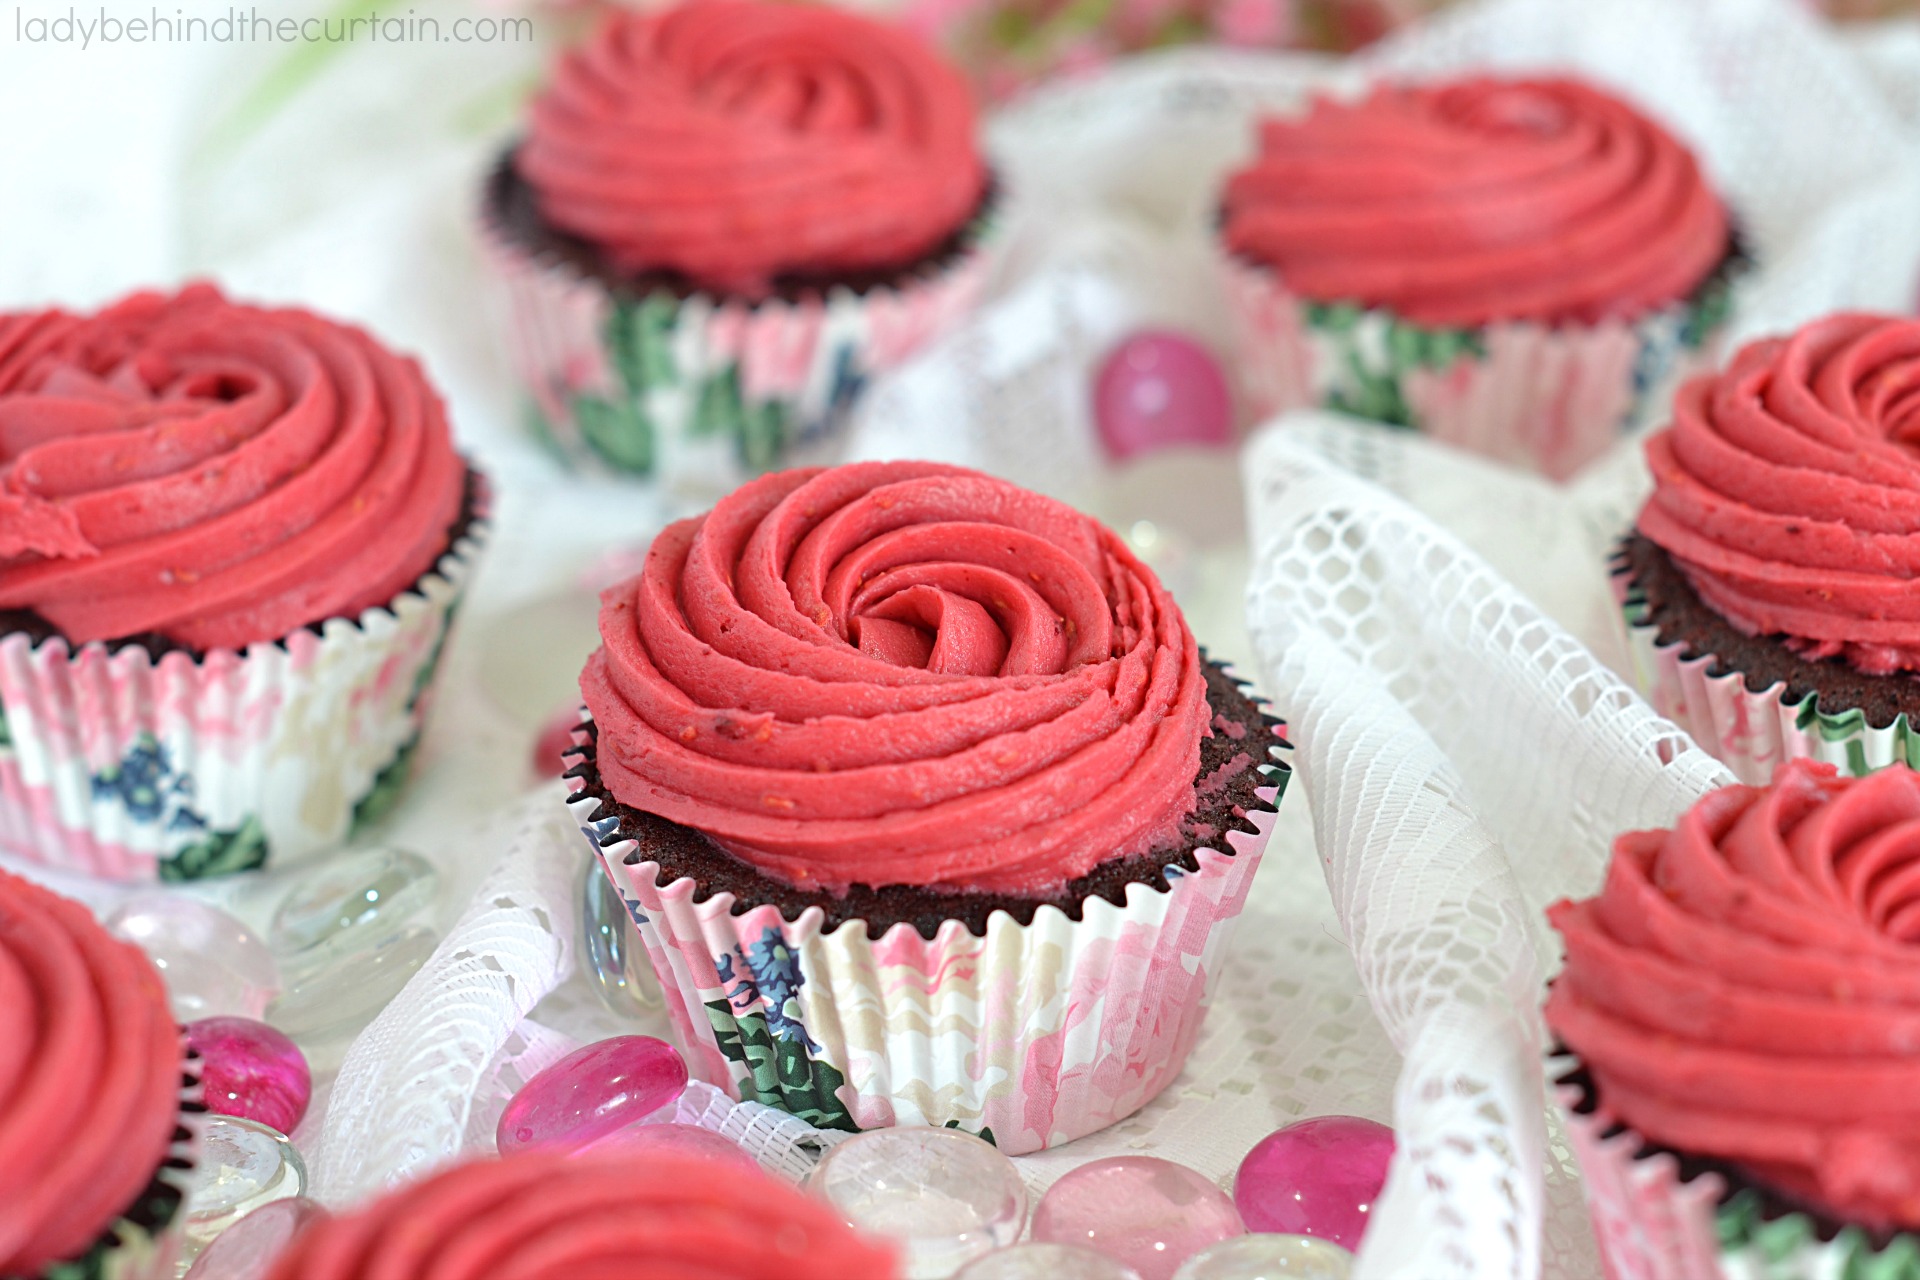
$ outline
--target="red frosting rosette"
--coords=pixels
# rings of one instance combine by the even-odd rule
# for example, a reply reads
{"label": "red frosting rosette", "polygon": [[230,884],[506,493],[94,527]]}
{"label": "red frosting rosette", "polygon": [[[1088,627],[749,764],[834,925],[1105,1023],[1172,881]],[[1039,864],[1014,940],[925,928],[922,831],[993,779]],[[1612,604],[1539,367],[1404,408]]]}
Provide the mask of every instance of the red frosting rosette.
{"label": "red frosting rosette", "polygon": [[780,473],[745,485],[704,517],[671,525],[654,541],[641,574],[602,595],[601,647],[587,663],[580,684],[598,731],[597,767],[607,788],[624,803],[698,829],[762,872],[799,887],[910,885],[1040,896],[1103,861],[1177,844],[1180,819],[1190,812],[1208,703],[1196,643],[1166,590],[1113,533],[1067,506],[980,473],[928,463],[874,463]]}
{"label": "red frosting rosette", "polygon": [[184,1045],[158,974],[139,948],[107,935],[83,906],[0,871],[0,1275],[36,1276],[58,1262],[81,1258],[132,1205],[165,1161],[180,1119]]}
{"label": "red frosting rosette", "polygon": [[548,222],[601,248],[620,271],[674,270],[718,291],[758,297],[784,272],[830,273],[908,267],[938,248],[974,215],[988,178],[975,144],[975,110],[964,80],[912,34],[893,25],[821,4],[771,4],[745,0],[692,0],[652,14],[615,8],[590,40],[564,57],[532,111],[530,130],[516,160]]}
{"label": "red frosting rosette", "polygon": [[1275,269],[1289,291],[1307,299],[1384,307],[1419,325],[1472,327],[1501,320],[1592,322],[1634,318],[1685,297],[1717,267],[1729,250],[1729,218],[1687,149],[1660,125],[1617,98],[1573,79],[1472,79],[1428,85],[1384,85],[1356,102],[1316,101],[1304,118],[1263,121],[1258,157],[1229,181],[1224,204],[1224,237],[1231,251]]}
{"label": "red frosting rosette", "polygon": [[75,644],[153,632],[194,649],[240,648],[386,603],[428,571],[445,551],[461,506],[466,468],[452,446],[443,406],[415,362],[392,354],[362,331],[301,311],[240,306],[204,284],[173,295],[140,293],[90,317],[55,310],[0,316],[0,609],[32,609]]}
{"label": "red frosting rosette", "polygon": [[1701,599],[1736,627],[1752,635],[1783,635],[1791,647],[1810,660],[1836,656],[1872,675],[1920,669],[1920,465],[1912,450],[1920,430],[1920,321],[1844,313],[1812,323],[1788,338],[1759,341],[1742,349],[1723,373],[1690,382],[1676,399],[1672,424],[1646,445],[1656,489],[1637,520],[1639,531],[1669,553]]}
{"label": "red frosting rosette", "polygon": [[1837,777],[1832,766],[1796,761],[1780,766],[1770,787],[1727,787],[1703,798],[1668,831],[1633,832],[1618,839],[1604,889],[1594,900],[1559,903],[1549,914],[1567,943],[1567,962],[1547,1004],[1547,1022],[1590,1071],[1602,1106],[1646,1140],[1681,1153],[1729,1161],[1778,1189],[1868,1228],[1920,1228],[1920,836],[1920,775],[1900,765],[1860,779]]}
{"label": "red frosting rosette", "polygon": [[827,1206],[764,1174],[685,1155],[624,1156],[535,1153],[508,1160],[471,1162],[396,1192],[356,1213],[320,1222],[304,1231],[268,1272],[268,1280],[589,1280],[756,1280],[773,1275],[789,1280],[888,1280],[899,1272],[891,1250],[855,1235]]}

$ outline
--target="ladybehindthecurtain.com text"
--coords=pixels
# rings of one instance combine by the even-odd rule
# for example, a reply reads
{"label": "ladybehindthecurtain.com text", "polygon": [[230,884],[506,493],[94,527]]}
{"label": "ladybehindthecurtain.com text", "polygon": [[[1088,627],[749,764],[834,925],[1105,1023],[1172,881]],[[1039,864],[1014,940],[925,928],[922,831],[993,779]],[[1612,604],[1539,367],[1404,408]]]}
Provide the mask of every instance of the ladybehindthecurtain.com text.
{"label": "ladybehindthecurtain.com text", "polygon": [[27,6],[16,5],[14,35],[19,43],[74,45],[84,50],[99,45],[129,44],[462,43],[518,43],[534,41],[533,21],[525,17],[462,17],[445,21],[408,10],[405,16],[384,16],[377,12],[350,17],[294,17],[263,13],[256,7],[230,8],[217,16],[190,13],[178,7],[170,14],[156,6],[143,16],[134,17],[102,7],[85,13],[74,6],[59,14],[30,13]]}

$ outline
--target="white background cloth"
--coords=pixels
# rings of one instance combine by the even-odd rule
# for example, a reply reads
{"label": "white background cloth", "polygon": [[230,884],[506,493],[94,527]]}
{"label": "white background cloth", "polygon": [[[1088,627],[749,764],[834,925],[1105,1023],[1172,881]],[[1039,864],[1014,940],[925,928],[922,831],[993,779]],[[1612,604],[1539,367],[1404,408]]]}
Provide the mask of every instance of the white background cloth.
{"label": "white background cloth", "polygon": [[[1150,1150],[1225,1179],[1255,1140],[1293,1118],[1344,1111],[1396,1122],[1403,1149],[1362,1258],[1363,1276],[1584,1277],[1598,1274],[1574,1176],[1545,1109],[1537,1003],[1556,950],[1538,912],[1554,896],[1591,890],[1616,830],[1663,822],[1724,775],[1608,673],[1618,654],[1601,563],[1645,482],[1629,448],[1565,491],[1391,434],[1307,414],[1251,444],[1242,462],[1180,456],[1117,473],[1101,467],[1087,413],[1090,370],[1114,339],[1147,322],[1223,338],[1206,231],[1220,172],[1250,145],[1250,115],[1384,71],[1426,75],[1477,66],[1573,68],[1628,92],[1694,141],[1762,260],[1734,323],[1741,336],[1773,331],[1842,305],[1912,310],[1920,260],[1920,35],[1907,26],[1837,36],[1786,0],[1498,0],[1469,7],[1351,62],[1192,51],[1150,57],[1032,97],[992,122],[992,147],[1017,197],[994,302],[974,324],[868,395],[852,450],[864,456],[934,456],[980,465],[1069,498],[1143,537],[1208,645],[1253,672],[1294,724],[1302,778],[1281,819],[1206,1031],[1182,1080],[1139,1115],[1100,1135],[1020,1162],[1035,1188],[1088,1157]],[[242,296],[291,300],[365,322],[390,342],[422,354],[500,492],[495,538],[452,650],[415,789],[380,838],[420,849],[446,870],[448,943],[361,1041],[299,1135],[322,1197],[340,1204],[487,1141],[512,1085],[575,1042],[623,1030],[574,974],[581,847],[550,784],[521,800],[533,728],[564,701],[593,638],[591,588],[614,571],[607,552],[640,545],[666,515],[642,490],[564,475],[521,436],[470,228],[477,177],[506,135],[543,51],[520,45],[385,45],[348,48],[250,130],[227,129],[285,51],[250,47],[60,47],[17,43],[0,13],[0,306],[98,304],[132,287],[212,274]],[[256,921],[272,885],[206,890]],[[429,0],[411,9],[450,18],[468,7]],[[1252,543],[1231,516],[1244,482]],[[104,905],[112,891],[65,884]]]}

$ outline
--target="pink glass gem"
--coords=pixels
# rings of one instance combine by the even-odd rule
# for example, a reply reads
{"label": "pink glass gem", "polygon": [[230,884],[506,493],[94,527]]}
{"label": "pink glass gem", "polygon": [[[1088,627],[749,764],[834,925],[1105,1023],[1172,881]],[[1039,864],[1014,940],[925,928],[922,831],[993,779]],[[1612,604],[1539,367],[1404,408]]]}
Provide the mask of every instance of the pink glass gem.
{"label": "pink glass gem", "polygon": [[577,703],[570,703],[548,717],[543,723],[533,744],[530,761],[533,772],[541,778],[558,777],[571,765],[561,757],[573,747],[573,730],[580,724],[580,709]]}
{"label": "pink glass gem", "polygon": [[285,1034],[263,1023],[241,1017],[215,1017],[192,1022],[184,1029],[189,1045],[200,1055],[206,1107],[213,1113],[253,1120],[284,1134],[291,1134],[307,1111],[312,1091],[309,1066],[301,1050]]}
{"label": "pink glass gem", "polygon": [[1249,1231],[1314,1236],[1356,1251],[1388,1174],[1395,1147],[1393,1130],[1374,1121],[1348,1116],[1329,1116],[1297,1122],[1273,1133],[1256,1145],[1240,1164],[1234,1183],[1234,1198]]}
{"label": "pink glass gem", "polygon": [[678,1053],[662,1040],[646,1036],[618,1036],[583,1047],[535,1075],[509,1100],[496,1132],[498,1150],[504,1155],[539,1146],[577,1148],[632,1124],[676,1100],[688,1082],[688,1072]]}
{"label": "pink glass gem", "polygon": [[1231,445],[1233,437],[1232,404],[1226,379],[1217,360],[1203,347],[1178,333],[1148,330],[1125,339],[1105,358],[1095,379],[1093,416],[1103,444],[1114,457],[1122,460],[1172,444]]}
{"label": "pink glass gem", "polygon": [[297,1197],[270,1202],[250,1212],[219,1234],[195,1260],[184,1280],[263,1280],[296,1233],[310,1222],[327,1216],[322,1206],[309,1199]]}
{"label": "pink glass gem", "polygon": [[1134,1268],[1144,1280],[1168,1280],[1184,1260],[1215,1242],[1244,1233],[1244,1229],[1230,1197],[1198,1172],[1166,1160],[1150,1157],[1126,1156],[1095,1160],[1066,1173],[1046,1192],[1033,1216],[1031,1238],[1036,1241],[1084,1246]]}
{"label": "pink glass gem", "polygon": [[746,1168],[757,1168],[757,1162],[740,1146],[718,1133],[700,1126],[675,1123],[639,1123],[616,1131],[587,1144],[573,1154],[580,1155],[615,1153],[622,1155],[672,1153],[688,1155]]}

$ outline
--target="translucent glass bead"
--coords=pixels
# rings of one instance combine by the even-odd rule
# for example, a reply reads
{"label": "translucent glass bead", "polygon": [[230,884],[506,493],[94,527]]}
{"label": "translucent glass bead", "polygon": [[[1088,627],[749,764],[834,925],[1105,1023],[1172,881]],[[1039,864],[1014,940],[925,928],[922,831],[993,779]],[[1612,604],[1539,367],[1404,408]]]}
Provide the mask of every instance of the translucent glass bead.
{"label": "translucent glass bead", "polygon": [[1122,460],[1171,444],[1230,445],[1233,435],[1232,404],[1227,382],[1219,362],[1205,348],[1179,333],[1145,330],[1122,341],[1101,364],[1094,386],[1094,417],[1099,436],[1111,455]]}
{"label": "translucent glass bead", "polygon": [[587,970],[608,1009],[630,1018],[656,1010],[663,1004],[659,987],[624,900],[596,861],[587,866],[583,884],[583,924]]}
{"label": "translucent glass bead", "polygon": [[277,955],[290,964],[309,965],[337,960],[349,953],[371,947],[400,933],[411,919],[432,907],[438,894],[439,871],[421,855],[398,849],[376,849],[339,856],[300,877],[288,888],[270,922],[267,940]]}
{"label": "translucent glass bead", "polygon": [[542,1146],[577,1148],[635,1123],[675,1101],[688,1083],[688,1071],[678,1052],[665,1042],[649,1036],[618,1036],[582,1047],[535,1075],[514,1095],[503,1112],[495,1136],[502,1155]]}
{"label": "translucent glass bead", "polygon": [[973,1261],[956,1274],[955,1280],[1140,1280],[1139,1272],[1096,1251],[1072,1245],[1029,1242],[994,1251]]}
{"label": "translucent glass bead", "polygon": [[1223,1241],[1189,1259],[1175,1274],[1174,1280],[1348,1280],[1353,1264],[1353,1255],[1337,1244],[1309,1236],[1270,1234],[1252,1234]]}
{"label": "translucent glass bead", "polygon": [[199,1054],[206,1106],[213,1113],[258,1121],[281,1133],[291,1133],[305,1114],[311,1098],[311,1075],[305,1056],[290,1039],[266,1024],[247,1018],[219,1017],[190,1022],[185,1029],[189,1045]]}
{"label": "translucent glass bead", "polygon": [[241,1217],[212,1240],[187,1271],[184,1280],[263,1280],[271,1267],[295,1235],[306,1224],[327,1215],[320,1205],[310,1199],[299,1197],[270,1202]]}
{"label": "translucent glass bead", "polygon": [[182,1023],[218,1014],[258,1018],[279,990],[280,980],[274,958],[264,942],[244,923],[225,912],[187,896],[156,892],[135,896],[106,917],[104,925],[111,932],[138,945],[150,957],[166,981],[174,1015]]}
{"label": "translucent glass bead", "polygon": [[304,1195],[308,1174],[298,1153],[286,1136],[252,1120],[210,1114],[206,1117],[198,1158],[189,1181],[184,1227],[188,1252],[197,1253],[241,1217],[267,1204]]}
{"label": "translucent glass bead", "polygon": [[1146,1280],[1170,1280],[1176,1268],[1190,1256],[1221,1240],[1241,1234],[1244,1228],[1230,1198],[1199,1172],[1160,1158],[1128,1156],[1095,1160],[1063,1175],[1048,1191],[1035,1211],[1032,1236],[1035,1240],[1086,1246],[1133,1267]]}
{"label": "translucent glass bead", "polygon": [[310,1045],[328,1042],[355,1034],[383,1010],[430,957],[438,943],[437,935],[425,926],[414,925],[366,950],[354,951],[337,960],[297,970],[290,977],[288,988],[267,1010],[267,1020],[290,1037]]}
{"label": "translucent glass bead", "polygon": [[1234,1182],[1234,1201],[1251,1231],[1303,1235],[1329,1240],[1349,1250],[1358,1249],[1370,1212],[1384,1185],[1395,1148],[1392,1130],[1372,1121],[1346,1115],[1309,1119],[1284,1127],[1259,1142],[1242,1161]]}
{"label": "translucent glass bead", "polygon": [[583,1146],[574,1154],[579,1155],[612,1153],[627,1154],[659,1154],[668,1152],[693,1156],[745,1168],[757,1167],[757,1162],[740,1146],[719,1133],[699,1126],[675,1123],[643,1122],[610,1133]]}
{"label": "translucent glass bead", "polygon": [[831,1147],[809,1177],[808,1189],[828,1202],[856,1229],[893,1239],[902,1245],[906,1280],[950,1276],[957,1267],[1017,1239],[1026,1219],[1027,1195],[1013,1162],[986,1141],[958,1130],[899,1126],[862,1133]]}

